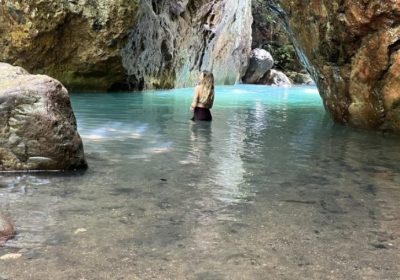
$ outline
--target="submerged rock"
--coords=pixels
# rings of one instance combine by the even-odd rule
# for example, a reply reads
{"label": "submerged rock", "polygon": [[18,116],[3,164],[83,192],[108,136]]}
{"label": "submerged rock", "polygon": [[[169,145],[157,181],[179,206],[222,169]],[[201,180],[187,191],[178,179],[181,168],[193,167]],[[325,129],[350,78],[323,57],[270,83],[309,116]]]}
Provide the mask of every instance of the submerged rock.
{"label": "submerged rock", "polygon": [[297,50],[299,56],[316,83],[324,102],[325,107],[331,114],[335,121],[352,126],[370,129],[395,131],[400,134],[400,8],[399,1],[390,1],[372,0],[368,1],[354,0],[334,1],[270,0],[269,4],[271,9],[284,23]]}
{"label": "submerged rock", "polygon": [[243,82],[249,84],[255,84],[260,83],[261,78],[273,67],[274,61],[270,53],[263,49],[257,48],[251,51],[249,65],[245,75],[243,78]]}
{"label": "submerged rock", "polygon": [[65,170],[86,167],[86,162],[84,154],[82,141],[77,131],[76,122],[67,91],[60,82],[47,76],[41,75],[30,75],[26,70],[0,62],[0,171],[37,170]]}
{"label": "submerged rock", "polygon": [[0,256],[0,260],[4,260],[2,261],[9,260],[15,260],[23,256],[21,255],[23,254],[15,253],[11,253],[7,254]]}
{"label": "submerged rock", "polygon": [[10,219],[0,213],[0,245],[4,242],[14,237],[15,233],[14,227]]}

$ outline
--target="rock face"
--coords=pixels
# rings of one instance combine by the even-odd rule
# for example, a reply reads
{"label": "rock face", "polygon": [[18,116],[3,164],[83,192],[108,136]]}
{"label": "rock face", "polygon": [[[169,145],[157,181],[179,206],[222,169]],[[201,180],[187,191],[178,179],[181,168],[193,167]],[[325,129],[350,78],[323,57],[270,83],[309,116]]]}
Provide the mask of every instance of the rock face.
{"label": "rock face", "polygon": [[288,71],[287,74],[288,78],[292,80],[294,82],[292,83],[303,85],[315,85],[315,84],[311,77],[308,73],[304,72],[292,72]]}
{"label": "rock face", "polygon": [[15,236],[15,231],[13,226],[10,220],[5,216],[0,213],[0,245],[9,239],[13,238],[14,234]]}
{"label": "rock face", "polygon": [[110,0],[51,0],[47,1],[31,0],[18,1],[2,0],[0,7],[0,61],[22,66],[31,72],[49,75],[59,80],[71,89],[87,90],[166,88],[195,85],[200,70],[213,70],[217,84],[233,84],[244,74],[251,43],[251,1],[221,0],[170,0]]}
{"label": "rock face", "polygon": [[208,70],[213,72],[216,84],[233,84],[243,75],[247,65],[247,58],[250,52],[252,15],[251,14],[251,1],[222,0],[172,1],[163,0],[157,1],[144,0],[140,3],[138,20],[136,25],[129,37],[129,42],[122,52],[124,60],[124,66],[127,70],[131,87],[135,89],[154,88],[166,88],[192,86],[196,83],[200,70]]}
{"label": "rock face", "polygon": [[31,72],[49,75],[63,82],[67,87],[74,88],[96,90],[105,90],[125,80],[125,72],[122,66],[120,50],[125,43],[127,35],[136,21],[136,15],[139,0],[115,0],[111,1],[103,0],[50,0],[46,1],[32,0],[2,0],[0,4],[0,61],[6,62],[23,67]]}
{"label": "rock face", "polygon": [[57,81],[47,76],[41,75],[29,75],[24,69],[0,62],[0,171],[37,170],[65,170],[86,167],[86,163],[81,139],[76,129],[76,123],[67,90]]}
{"label": "rock face", "polygon": [[274,64],[274,61],[270,53],[263,49],[258,48],[251,50],[249,65],[245,75],[243,78],[243,83],[254,84],[259,83],[260,79],[264,76],[266,72],[270,70]]}
{"label": "rock face", "polygon": [[252,49],[258,48],[262,48],[270,52],[274,60],[275,68],[281,70],[287,74],[289,71],[300,72],[303,68],[297,58],[295,51],[290,41],[287,33],[280,22],[276,20],[275,16],[268,7],[268,1],[264,0],[252,0],[252,12],[253,16],[252,31]]}
{"label": "rock face", "polygon": [[261,84],[264,84],[278,86],[290,86],[292,85],[292,81],[282,72],[274,69],[272,69],[268,71],[267,72],[264,76],[260,81]]}
{"label": "rock face", "polygon": [[400,2],[396,0],[381,1],[377,0],[364,1],[360,0],[338,0],[328,1],[314,0],[310,1],[294,0],[269,0],[269,6],[283,20],[302,60],[311,74],[319,89],[326,108],[337,122],[363,128],[400,132]]}

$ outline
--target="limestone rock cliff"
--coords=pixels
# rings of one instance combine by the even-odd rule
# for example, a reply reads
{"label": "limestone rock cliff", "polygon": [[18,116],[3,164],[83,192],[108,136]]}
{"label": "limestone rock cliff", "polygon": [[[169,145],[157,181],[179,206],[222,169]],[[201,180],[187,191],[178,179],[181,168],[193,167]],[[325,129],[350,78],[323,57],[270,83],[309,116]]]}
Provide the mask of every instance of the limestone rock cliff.
{"label": "limestone rock cliff", "polygon": [[106,90],[115,83],[119,83],[125,79],[125,72],[122,66],[120,50],[125,43],[127,35],[136,21],[136,15],[139,0],[51,0],[47,1],[37,0],[1,0],[0,5],[0,61],[6,62],[26,68],[29,72],[47,74],[61,81],[70,88]]}
{"label": "limestone rock cliff", "polygon": [[74,115],[67,90],[56,80],[44,75],[30,75],[23,69],[19,67],[14,67],[8,64],[0,63],[0,171],[37,170],[66,170],[86,167],[86,162],[83,150],[82,140],[78,134]]}
{"label": "limestone rock cliff", "polygon": [[46,74],[58,79],[69,88],[85,90],[164,88],[187,86],[195,84],[199,70],[207,69],[213,71],[218,84],[233,84],[244,73],[251,44],[251,1],[221,0],[182,0],[176,1],[156,0],[51,0],[47,1],[35,0],[1,0],[0,8],[0,61],[6,62],[26,68],[29,72]]}
{"label": "limestone rock cliff", "polygon": [[197,77],[200,70],[209,70],[213,72],[217,84],[234,84],[244,73],[246,68],[248,56],[251,49],[251,24],[252,20],[250,0],[243,1],[227,0],[168,1],[164,0],[158,1],[143,0],[140,4],[138,21],[129,38],[129,42],[122,52],[124,59],[124,66],[127,70],[131,86],[136,89],[151,88],[166,88],[192,86],[196,83]]}
{"label": "limestone rock cliff", "polygon": [[269,6],[283,21],[297,50],[299,55],[316,82],[326,108],[337,122],[356,127],[395,131],[400,134],[400,0],[383,1],[379,0],[364,1],[360,0],[334,0],[330,1],[318,0],[303,1],[299,0],[269,0]]}

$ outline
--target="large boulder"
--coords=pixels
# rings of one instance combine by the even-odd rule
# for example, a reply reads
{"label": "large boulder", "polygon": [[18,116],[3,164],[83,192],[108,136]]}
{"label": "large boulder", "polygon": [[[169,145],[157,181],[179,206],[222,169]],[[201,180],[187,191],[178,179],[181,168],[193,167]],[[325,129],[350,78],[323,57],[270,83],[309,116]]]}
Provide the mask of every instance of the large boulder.
{"label": "large boulder", "polygon": [[292,85],[292,81],[282,72],[278,70],[272,69],[270,70],[268,70],[266,74],[261,78],[260,83],[261,84],[271,85],[276,86],[290,86]]}
{"label": "large boulder", "polygon": [[337,0],[327,1],[315,0],[311,1],[295,0],[268,0],[271,9],[283,22],[297,50],[299,56],[316,83],[324,102],[325,107],[331,114],[335,121],[352,126],[370,129],[395,131],[400,134],[400,1],[396,0],[383,1],[379,0]]}
{"label": "large boulder", "polygon": [[65,170],[86,167],[82,141],[77,131],[76,122],[67,91],[60,82],[47,76],[41,75],[30,75],[26,70],[0,62],[0,171],[37,170]]}
{"label": "large boulder", "polygon": [[46,74],[59,80],[68,87],[74,89],[106,90],[125,81],[125,74],[120,53],[121,48],[125,45],[127,36],[136,22],[139,0],[46,0],[31,0],[17,1],[5,0],[0,2],[0,61],[22,66],[30,72],[38,74]]}
{"label": "large boulder", "polygon": [[245,75],[243,78],[243,82],[249,84],[255,84],[260,83],[260,79],[273,67],[274,61],[270,53],[263,49],[257,48],[251,51],[249,65]]}

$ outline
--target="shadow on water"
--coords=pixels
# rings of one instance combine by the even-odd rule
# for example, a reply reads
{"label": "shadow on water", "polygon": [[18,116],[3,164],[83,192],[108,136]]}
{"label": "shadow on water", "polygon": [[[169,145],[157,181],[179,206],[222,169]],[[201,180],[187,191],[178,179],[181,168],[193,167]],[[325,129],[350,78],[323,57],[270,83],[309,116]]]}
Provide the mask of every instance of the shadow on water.
{"label": "shadow on water", "polygon": [[318,94],[313,87],[285,89],[254,86],[218,87],[212,122],[191,122],[187,108],[193,93],[188,89],[148,94],[73,94],[72,99],[80,133],[84,141],[89,167],[85,173],[59,174],[24,174],[4,175],[0,181],[0,206],[13,217],[18,231],[17,237],[0,249],[0,253],[21,253],[21,257],[13,262],[14,266],[0,260],[0,278],[22,279],[174,279],[264,279],[267,274],[273,279],[399,279],[400,264],[399,243],[400,178],[398,164],[400,156],[400,140],[394,136],[383,137],[376,133],[350,129],[334,125],[324,113]]}

